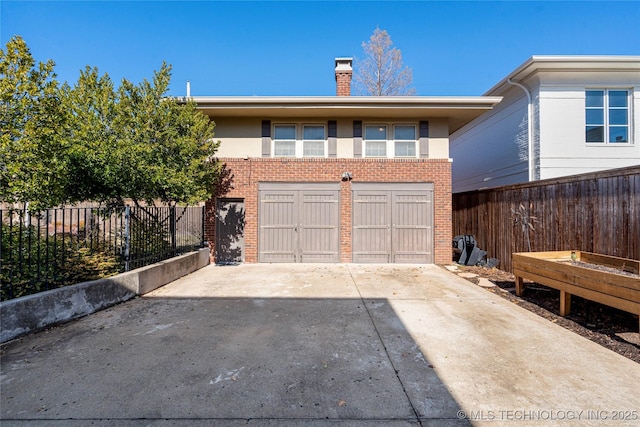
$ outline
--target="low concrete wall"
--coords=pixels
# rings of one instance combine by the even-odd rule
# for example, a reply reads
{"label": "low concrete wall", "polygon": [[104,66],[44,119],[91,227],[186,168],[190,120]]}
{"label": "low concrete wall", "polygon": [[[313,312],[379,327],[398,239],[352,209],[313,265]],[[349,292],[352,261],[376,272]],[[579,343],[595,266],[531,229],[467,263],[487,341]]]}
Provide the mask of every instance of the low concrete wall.
{"label": "low concrete wall", "polygon": [[19,336],[54,324],[71,320],[86,315],[146,293],[199,269],[209,264],[209,248],[204,249],[111,277],[64,287],[6,301],[0,303],[0,343],[8,341]]}

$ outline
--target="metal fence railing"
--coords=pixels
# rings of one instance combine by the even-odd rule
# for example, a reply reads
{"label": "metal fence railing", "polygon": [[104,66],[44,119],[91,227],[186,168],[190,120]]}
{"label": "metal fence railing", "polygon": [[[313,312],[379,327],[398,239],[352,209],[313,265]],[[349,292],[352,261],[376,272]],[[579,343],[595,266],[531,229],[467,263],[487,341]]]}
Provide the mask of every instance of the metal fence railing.
{"label": "metal fence railing", "polygon": [[0,300],[6,300],[84,281],[105,277],[147,265],[204,247],[204,207],[144,207],[123,206],[110,209],[91,207],[80,207],[49,209],[35,213],[22,210],[0,209]]}

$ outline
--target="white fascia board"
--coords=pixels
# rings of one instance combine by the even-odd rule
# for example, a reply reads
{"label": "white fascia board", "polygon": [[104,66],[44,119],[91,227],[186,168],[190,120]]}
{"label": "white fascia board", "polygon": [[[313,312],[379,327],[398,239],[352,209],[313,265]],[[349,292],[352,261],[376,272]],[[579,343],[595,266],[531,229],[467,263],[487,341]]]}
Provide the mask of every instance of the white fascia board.
{"label": "white fascia board", "polygon": [[401,96],[393,97],[389,96],[369,97],[350,96],[338,97],[334,96],[316,97],[307,97],[303,96],[293,97],[284,96],[280,97],[267,97],[249,96],[219,97],[197,96],[191,98],[196,104],[205,106],[218,104],[222,106],[233,105],[246,105],[254,107],[260,105],[276,105],[287,106],[292,105],[347,106],[351,105],[359,107],[370,105],[376,106],[383,105],[392,105],[396,106],[409,105],[413,106],[420,105],[444,105],[467,104],[491,105],[499,101],[499,97],[475,96],[462,97],[458,96],[419,97],[415,96]]}
{"label": "white fascia board", "polygon": [[405,109],[409,110],[422,109],[454,110],[461,109],[491,109],[503,99],[495,96],[453,97],[316,97],[210,97],[202,96],[189,98],[196,103],[198,109],[217,110],[273,110],[284,109],[305,110],[318,109],[340,111],[355,109],[389,109],[400,110]]}
{"label": "white fascia board", "polygon": [[494,96],[502,94],[505,88],[510,86],[508,81],[521,82],[536,72],[545,71],[578,72],[599,71],[608,71],[612,72],[640,70],[640,56],[595,55],[591,56],[576,55],[550,56],[534,55],[527,60],[485,93],[484,96]]}

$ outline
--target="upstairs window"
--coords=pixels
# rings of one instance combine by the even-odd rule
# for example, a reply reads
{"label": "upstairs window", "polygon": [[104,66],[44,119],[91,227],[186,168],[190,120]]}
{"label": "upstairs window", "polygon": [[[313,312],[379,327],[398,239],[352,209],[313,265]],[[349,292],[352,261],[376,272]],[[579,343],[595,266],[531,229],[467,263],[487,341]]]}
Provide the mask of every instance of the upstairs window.
{"label": "upstairs window", "polygon": [[365,128],[365,157],[387,157],[387,127],[384,125],[367,125]]}
{"label": "upstairs window", "polygon": [[626,90],[586,90],[586,143],[605,143],[612,144],[629,143],[629,92]]}
{"label": "upstairs window", "polygon": [[274,156],[293,157],[295,156],[296,137],[296,125],[275,125],[274,130]]}
{"label": "upstairs window", "polygon": [[325,157],[325,127],[322,125],[303,125],[303,157]]}
{"label": "upstairs window", "polygon": [[311,124],[307,125],[293,124],[274,124],[273,141],[273,157],[325,157],[327,148],[326,126],[322,124]]}
{"label": "upstairs window", "polygon": [[416,157],[416,127],[412,125],[396,125],[394,128],[394,141],[395,157]]}

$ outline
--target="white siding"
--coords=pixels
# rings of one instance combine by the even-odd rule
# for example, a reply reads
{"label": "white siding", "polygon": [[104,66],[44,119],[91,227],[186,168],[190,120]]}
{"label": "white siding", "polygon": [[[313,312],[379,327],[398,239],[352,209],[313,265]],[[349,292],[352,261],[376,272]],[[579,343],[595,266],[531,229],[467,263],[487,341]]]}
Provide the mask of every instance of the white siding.
{"label": "white siding", "polygon": [[527,137],[527,100],[520,88],[514,88],[497,107],[451,135],[450,154],[453,159],[452,174],[453,192],[461,192],[483,188],[494,187],[528,180],[528,163],[529,159]]}
{"label": "white siding", "polygon": [[[602,69],[581,71],[569,67],[561,69],[544,69],[528,75],[525,80],[518,82],[529,88],[533,100],[532,173],[534,178],[544,179],[636,165],[640,164],[640,73],[633,70]],[[522,89],[506,84],[490,95],[504,96],[503,101],[493,110],[471,122],[451,136],[452,178],[453,192],[459,192],[529,181],[529,151],[527,133],[527,99]],[[631,103],[630,144],[587,144],[585,140],[585,91],[592,88],[630,90],[633,94]]]}
{"label": "white siding", "polygon": [[540,153],[540,178],[544,179],[635,165],[640,164],[640,142],[637,135],[637,127],[638,105],[637,92],[633,112],[636,117],[636,122],[632,129],[636,131],[631,144],[612,145],[608,144],[596,145],[586,145],[585,140],[585,90],[589,87],[598,87],[598,84],[588,86],[544,86],[540,88],[540,138],[541,142]]}

